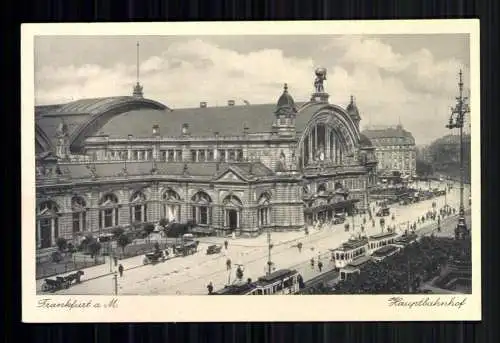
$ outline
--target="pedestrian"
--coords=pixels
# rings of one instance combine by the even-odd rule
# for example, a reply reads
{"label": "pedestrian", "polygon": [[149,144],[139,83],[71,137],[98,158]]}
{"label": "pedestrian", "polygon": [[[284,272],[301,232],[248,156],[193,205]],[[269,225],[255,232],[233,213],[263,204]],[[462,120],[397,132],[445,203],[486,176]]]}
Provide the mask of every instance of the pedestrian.
{"label": "pedestrian", "polygon": [[113,256],[113,259],[115,267],[116,267],[118,263],[118,260],[116,256],[117,255]]}
{"label": "pedestrian", "polygon": [[311,258],[310,262],[311,264],[311,266],[314,270],[314,265],[315,261],[314,263],[314,258]]}
{"label": "pedestrian", "polygon": [[208,294],[211,295],[213,291],[214,288],[212,283],[211,280],[207,286]]}
{"label": "pedestrian", "polygon": [[318,267],[320,273],[322,271],[322,267],[323,265],[321,261],[318,262]]}
{"label": "pedestrian", "polygon": [[224,242],[225,249],[227,250],[228,248],[228,242],[226,239]]}
{"label": "pedestrian", "polygon": [[122,264],[121,263],[118,267],[118,270],[121,278],[123,276],[124,268]]}
{"label": "pedestrian", "polygon": [[297,247],[300,254],[302,247],[302,242],[299,242],[297,245]]}
{"label": "pedestrian", "polygon": [[228,258],[226,262],[227,270],[230,270],[231,268],[231,260]]}

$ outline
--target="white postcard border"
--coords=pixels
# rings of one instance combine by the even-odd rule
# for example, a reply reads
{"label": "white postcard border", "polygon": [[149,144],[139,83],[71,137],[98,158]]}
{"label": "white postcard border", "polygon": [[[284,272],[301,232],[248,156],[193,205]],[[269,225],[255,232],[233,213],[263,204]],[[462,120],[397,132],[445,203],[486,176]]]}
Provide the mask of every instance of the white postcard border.
{"label": "white postcard border", "polygon": [[[268,321],[388,321],[481,320],[481,267],[480,168],[480,136],[479,19],[466,20],[423,20],[365,21],[235,22],[167,23],[23,24],[21,30],[21,55],[22,97],[21,129],[22,171],[22,318],[24,322],[125,322]],[[400,34],[404,33],[421,34],[430,33],[470,33],[471,125],[471,175],[473,263],[472,282],[473,293],[469,295],[393,295],[407,302],[420,301],[426,298],[431,302],[436,300],[449,301],[453,298],[455,302],[466,300],[459,310],[457,306],[390,306],[390,295],[317,295],[248,297],[226,296],[118,296],[117,308],[104,306],[115,298],[111,296],[88,296],[36,295],[35,284],[35,216],[34,76],[34,36],[39,35],[255,35],[382,34]],[[55,301],[92,302],[88,308],[43,309],[37,306],[40,300],[48,298]]]}

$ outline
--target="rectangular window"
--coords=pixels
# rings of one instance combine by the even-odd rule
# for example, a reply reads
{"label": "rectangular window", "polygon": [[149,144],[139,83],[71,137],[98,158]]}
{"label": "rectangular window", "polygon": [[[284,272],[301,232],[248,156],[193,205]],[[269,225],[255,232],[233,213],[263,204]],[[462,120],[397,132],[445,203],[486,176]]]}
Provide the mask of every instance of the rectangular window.
{"label": "rectangular window", "polygon": [[103,215],[102,211],[99,211],[98,220],[99,218],[99,228],[102,229],[103,227],[103,219],[102,215]]}
{"label": "rectangular window", "polygon": [[174,150],[168,150],[168,155],[167,159],[169,162],[173,162],[174,160]]}
{"label": "rectangular window", "polygon": [[205,150],[199,150],[198,153],[198,157],[200,162],[204,162],[205,160]]}
{"label": "rectangular window", "polygon": [[213,161],[214,159],[214,152],[212,149],[208,151],[207,160],[208,161]]}
{"label": "rectangular window", "polygon": [[73,213],[73,233],[76,233],[80,232],[80,213]]}
{"label": "rectangular window", "polygon": [[191,160],[192,162],[196,162],[197,160],[196,156],[197,154],[196,150],[191,150],[190,152],[191,156]]}
{"label": "rectangular window", "polygon": [[198,223],[197,216],[197,208],[198,207],[194,206],[192,208],[192,219],[196,224]]}
{"label": "rectangular window", "polygon": [[235,161],[236,159],[236,154],[234,150],[229,150],[229,161]]}
{"label": "rectangular window", "polygon": [[243,161],[243,150],[241,149],[238,150],[237,160],[239,161]]}
{"label": "rectangular window", "polygon": [[225,155],[226,157],[225,152],[225,150],[221,149],[223,150],[219,150],[218,156],[220,161],[223,162],[227,161],[226,160]]}
{"label": "rectangular window", "polygon": [[182,150],[177,150],[175,151],[176,153],[176,161],[180,162],[181,160],[182,162]]}
{"label": "rectangular window", "polygon": [[104,226],[105,228],[114,226],[113,225],[113,209],[108,209],[104,210]]}
{"label": "rectangular window", "polygon": [[206,207],[200,207],[200,224],[208,224],[208,208]]}
{"label": "rectangular window", "polygon": [[134,207],[134,220],[140,222],[142,221],[142,207],[141,205],[137,205],[135,206]]}

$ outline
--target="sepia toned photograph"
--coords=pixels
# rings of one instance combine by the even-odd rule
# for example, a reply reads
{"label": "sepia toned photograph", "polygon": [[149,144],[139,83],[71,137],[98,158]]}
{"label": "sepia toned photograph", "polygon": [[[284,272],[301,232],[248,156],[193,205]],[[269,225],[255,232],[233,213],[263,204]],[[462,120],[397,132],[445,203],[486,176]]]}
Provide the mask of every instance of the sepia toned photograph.
{"label": "sepia toned photograph", "polygon": [[480,185],[471,180],[473,120],[479,121],[479,113],[472,113],[471,55],[470,33],[397,33],[246,34],[118,34],[114,34],[41,34],[33,36],[33,92],[32,97],[34,210],[27,229],[33,241],[31,274],[35,295],[55,299],[60,296],[189,296],[234,295],[386,295],[451,296],[457,299],[480,291],[480,283],[473,281],[473,230],[481,231],[471,213]]}

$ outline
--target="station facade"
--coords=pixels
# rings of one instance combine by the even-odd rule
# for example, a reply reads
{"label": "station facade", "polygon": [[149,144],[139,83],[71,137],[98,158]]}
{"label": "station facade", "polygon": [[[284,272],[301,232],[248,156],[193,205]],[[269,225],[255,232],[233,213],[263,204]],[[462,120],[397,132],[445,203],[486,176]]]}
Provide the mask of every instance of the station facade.
{"label": "station facade", "polygon": [[142,223],[156,223],[163,218],[183,223],[192,222],[199,228],[218,235],[234,234],[253,237],[267,230],[297,230],[317,220],[327,220],[337,212],[366,208],[368,204],[368,189],[376,184],[376,157],[369,139],[359,132],[360,113],[353,99],[346,108],[330,104],[322,83],[322,71],[317,72],[314,92],[308,101],[296,104],[285,83],[282,93],[275,104],[238,105],[230,99],[226,106],[212,107],[202,102],[198,108],[176,109],[143,97],[142,86],[137,82],[132,96],[84,99],[60,105],[40,106],[35,109],[36,141],[36,227],[37,247],[41,252],[53,248],[58,237],[74,241],[88,235],[98,236],[119,227],[127,229],[136,227]]}

